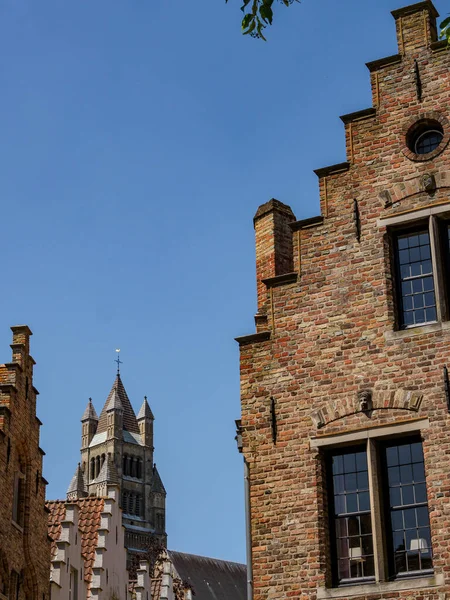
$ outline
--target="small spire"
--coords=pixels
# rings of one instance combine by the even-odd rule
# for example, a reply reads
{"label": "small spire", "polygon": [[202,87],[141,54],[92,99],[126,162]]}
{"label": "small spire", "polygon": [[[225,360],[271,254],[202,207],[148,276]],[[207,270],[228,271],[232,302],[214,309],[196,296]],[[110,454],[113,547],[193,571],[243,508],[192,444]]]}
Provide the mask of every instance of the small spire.
{"label": "small spire", "polygon": [[77,468],[68,488],[67,492],[67,496],[68,500],[71,500],[87,496],[87,490],[83,472],[79,462]]}
{"label": "small spire", "polygon": [[97,477],[94,481],[94,483],[104,483],[104,482],[112,484],[119,483],[119,479],[116,467],[109,453],[103,464]]}
{"label": "small spire", "polygon": [[116,351],[117,355],[117,359],[115,361],[117,364],[117,375],[120,376],[120,364],[124,364],[123,363],[120,359],[120,348],[117,348]]}
{"label": "small spire", "polygon": [[90,420],[97,420],[98,422],[98,417],[93,404],[92,402],[92,398],[89,398],[89,400],[86,408],[81,419],[81,421]]}
{"label": "small spire", "polygon": [[123,407],[118,391],[116,387],[114,387],[112,393],[110,400],[106,408],[107,411],[118,410],[119,410],[123,411]]}
{"label": "small spire", "polygon": [[147,396],[144,396],[144,400],[142,405],[137,416],[137,420],[145,419],[146,418],[154,420],[154,416],[151,410],[147,400]]}

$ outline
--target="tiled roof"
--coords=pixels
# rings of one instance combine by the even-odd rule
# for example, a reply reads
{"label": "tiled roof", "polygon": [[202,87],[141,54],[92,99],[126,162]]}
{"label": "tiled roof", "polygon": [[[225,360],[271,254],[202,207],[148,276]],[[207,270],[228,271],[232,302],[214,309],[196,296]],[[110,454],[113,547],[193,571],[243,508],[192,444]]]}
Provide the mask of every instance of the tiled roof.
{"label": "tiled roof", "polygon": [[151,489],[154,492],[166,494],[166,490],[165,489],[158,471],[156,467],[156,463],[155,465],[154,463],[153,470]]}
{"label": "tiled roof", "polygon": [[[91,496],[87,498],[79,499],[73,502],[67,502],[67,504],[77,504],[79,509],[78,516],[78,526],[81,533],[81,553],[84,559],[84,579],[89,583],[92,579],[92,570],[95,557],[95,551],[98,540],[98,532],[101,520],[101,514],[104,509],[104,498]],[[52,557],[56,552],[56,543],[61,533],[61,524],[65,517],[66,505],[66,501],[49,501],[46,504],[50,512],[48,526],[48,533],[52,540]]]}
{"label": "tiled roof", "polygon": [[148,397],[144,397],[144,400],[142,405],[137,416],[137,420],[139,421],[141,419],[146,418],[154,420],[154,416],[148,403],[147,398]]}
{"label": "tiled roof", "polygon": [[247,600],[247,574],[246,565],[227,561],[177,552],[169,551],[169,555],[181,580],[191,585],[195,594],[195,600]]}
{"label": "tiled roof", "polygon": [[162,573],[159,577],[153,578],[152,577],[151,584],[151,594],[152,600],[159,600],[161,595],[162,579]]}
{"label": "tiled roof", "polygon": [[86,408],[80,421],[84,421],[89,419],[98,420],[98,417],[92,402],[92,400],[90,397]]}
{"label": "tiled roof", "polygon": [[87,490],[83,472],[79,462],[76,471],[71,481],[68,489],[66,494],[77,492],[81,498],[85,494],[87,494]]}
{"label": "tiled roof", "polygon": [[48,523],[48,534],[51,539],[51,557],[55,556],[57,550],[56,541],[60,536],[62,527],[61,524],[65,517],[66,508],[65,507],[65,500],[58,500],[54,501],[47,501],[46,505],[49,510]]}
{"label": "tiled roof", "polygon": [[123,426],[126,430],[139,434],[140,432],[136,417],[122,382],[119,374],[117,374],[116,378],[100,415],[96,434],[107,431],[107,410],[110,402],[116,392],[123,408]]}

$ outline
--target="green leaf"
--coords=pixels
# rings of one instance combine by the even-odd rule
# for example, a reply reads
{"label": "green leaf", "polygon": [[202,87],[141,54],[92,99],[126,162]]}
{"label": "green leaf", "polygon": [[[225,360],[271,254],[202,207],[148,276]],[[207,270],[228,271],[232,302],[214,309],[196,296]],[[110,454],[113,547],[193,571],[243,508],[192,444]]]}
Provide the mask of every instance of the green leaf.
{"label": "green leaf", "polygon": [[444,29],[447,28],[450,24],[450,17],[447,17],[445,20],[440,23],[440,27],[442,31]]}
{"label": "green leaf", "polygon": [[247,30],[253,18],[254,18],[252,14],[250,13],[244,16],[242,20],[241,27],[243,31]]}
{"label": "green leaf", "polygon": [[269,6],[265,4],[260,8],[260,12],[261,18],[267,23],[268,21],[271,25],[272,24],[273,16],[273,12],[270,6]]}
{"label": "green leaf", "polygon": [[242,6],[241,7],[241,11],[244,12],[246,7],[249,3],[252,0],[244,0],[244,2]]}

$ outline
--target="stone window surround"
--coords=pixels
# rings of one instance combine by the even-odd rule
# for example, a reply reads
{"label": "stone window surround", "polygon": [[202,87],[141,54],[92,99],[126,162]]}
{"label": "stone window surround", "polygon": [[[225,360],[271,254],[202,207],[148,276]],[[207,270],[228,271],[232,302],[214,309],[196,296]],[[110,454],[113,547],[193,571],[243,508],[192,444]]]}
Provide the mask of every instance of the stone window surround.
{"label": "stone window surround", "polygon": [[408,227],[413,225],[417,222],[428,220],[428,228],[430,236],[430,242],[432,258],[433,276],[435,287],[437,318],[436,323],[428,323],[387,332],[385,334],[385,339],[393,339],[407,337],[418,333],[446,329],[445,325],[448,321],[448,317],[450,312],[449,308],[446,304],[446,297],[444,277],[444,259],[441,255],[441,245],[439,237],[439,231],[438,218],[450,218],[450,203],[441,203],[421,209],[420,207],[407,212],[389,217],[381,217],[376,224],[380,227],[385,227],[389,230],[400,230],[402,226]]}
{"label": "stone window surround", "polygon": [[376,482],[371,485],[370,496],[373,519],[373,531],[375,562],[376,567],[375,574],[375,582],[371,583],[353,584],[333,588],[317,587],[317,600],[336,598],[345,598],[355,596],[368,596],[377,594],[398,592],[404,590],[428,588],[444,585],[444,577],[441,573],[430,576],[403,578],[387,582],[381,580],[380,573],[385,570],[385,558],[383,548],[383,536],[381,528],[381,521],[375,517],[380,511],[380,502],[378,496],[375,492],[376,483],[379,476],[376,472],[375,449],[371,440],[394,438],[404,435],[417,433],[429,427],[429,418],[424,418],[400,423],[363,429],[355,431],[310,438],[310,449],[333,448],[348,445],[355,442],[367,440],[368,444],[369,474],[370,479]]}

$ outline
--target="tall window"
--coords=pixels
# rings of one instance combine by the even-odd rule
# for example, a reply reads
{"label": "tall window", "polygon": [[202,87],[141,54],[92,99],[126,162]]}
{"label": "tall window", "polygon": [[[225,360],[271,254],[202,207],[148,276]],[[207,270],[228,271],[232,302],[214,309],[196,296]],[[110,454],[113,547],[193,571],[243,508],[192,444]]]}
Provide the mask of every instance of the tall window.
{"label": "tall window", "polygon": [[423,455],[422,446],[420,442],[398,444],[390,445],[385,448],[385,464],[387,469],[389,492],[388,504],[391,532],[391,551],[393,558],[391,562],[392,571],[394,575],[403,575],[423,571],[432,570],[432,551]]}
{"label": "tall window", "polygon": [[372,532],[367,459],[367,453],[364,448],[358,450],[332,456],[333,490],[335,528],[334,532],[337,563],[338,580],[342,582],[356,578],[370,578],[374,576],[374,564]]}
{"label": "tall window", "polygon": [[435,216],[430,216],[428,221],[421,221],[416,225],[400,231],[394,231],[393,238],[393,249],[395,260],[395,276],[397,295],[397,319],[399,328],[409,328],[450,319],[450,221],[439,218]]}
{"label": "tall window", "polygon": [[[335,585],[374,581],[377,564],[382,579],[391,579],[432,573],[432,552],[422,444],[417,437],[376,443],[370,440],[363,446],[341,449],[330,452],[328,461],[330,534],[332,552],[333,578]],[[384,539],[379,539],[378,548],[387,547],[387,556],[374,553],[374,530]],[[371,496],[375,505],[371,505]],[[367,466],[372,463],[372,470]]]}
{"label": "tall window", "polygon": [[401,304],[401,325],[407,327],[436,321],[437,317],[436,306],[435,287],[433,273],[429,232],[426,228],[397,236],[397,251]]}

